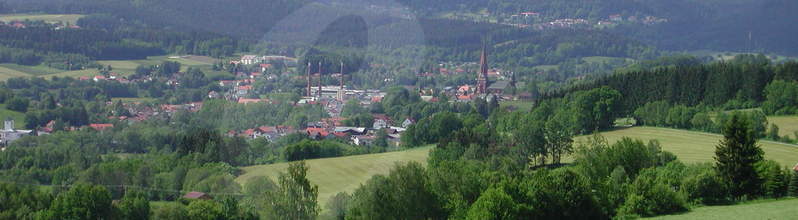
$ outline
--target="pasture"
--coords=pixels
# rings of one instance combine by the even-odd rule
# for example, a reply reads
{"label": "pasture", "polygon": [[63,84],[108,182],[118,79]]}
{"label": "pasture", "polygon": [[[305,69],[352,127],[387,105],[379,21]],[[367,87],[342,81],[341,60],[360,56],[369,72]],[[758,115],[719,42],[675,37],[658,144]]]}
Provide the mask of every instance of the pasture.
{"label": "pasture", "polygon": [[689,212],[675,215],[668,215],[649,218],[648,219],[668,220],[670,219],[689,220],[693,219],[698,220],[709,220],[754,219],[770,219],[774,220],[783,219],[795,219],[798,214],[798,198],[778,200],[761,200],[748,203],[724,206],[713,206],[699,207],[694,209]]}
{"label": "pasture", "polygon": [[[308,179],[314,184],[319,186],[319,196],[318,201],[322,206],[327,203],[329,198],[340,192],[352,192],[374,175],[383,174],[388,174],[391,168],[396,164],[414,161],[425,164],[428,153],[432,146],[426,146],[402,151],[332,158],[315,159],[306,161],[308,168]],[[288,163],[279,163],[277,164],[242,167],[243,174],[236,178],[236,181],[243,186],[250,178],[258,176],[266,176],[276,182],[280,172],[286,172]]]}
{"label": "pasture", "polygon": [[797,134],[798,130],[798,116],[768,116],[768,122],[777,125],[779,128],[779,136],[783,137],[786,136],[790,136],[790,138],[794,139],[798,138]]}
{"label": "pasture", "polygon": [[[204,56],[155,56],[140,60],[107,60],[95,61],[102,66],[112,66],[112,71],[123,76],[131,75],[135,73],[135,69],[140,65],[157,65],[165,61],[173,61],[181,63],[181,70],[184,71],[191,67],[200,68],[209,77],[227,73],[225,72],[219,72],[211,70],[211,65],[218,60],[213,58]],[[100,72],[93,68],[81,70],[66,71],[49,67],[43,65],[33,66],[28,66],[13,64],[0,64],[0,81],[4,81],[10,78],[19,77],[42,77],[46,79],[54,77],[71,77],[76,78],[84,76],[92,76],[96,75]]]}
{"label": "pasture", "polygon": [[[614,143],[624,137],[628,137],[636,139],[640,139],[646,142],[655,139],[660,142],[664,150],[674,153],[682,162],[689,163],[712,162],[716,146],[722,138],[721,134],[716,134],[683,130],[653,127],[630,127],[601,133],[610,143]],[[798,145],[787,144],[776,142],[760,140],[759,143],[765,153],[765,158],[773,160],[785,166],[791,166],[798,163]],[[587,136],[582,136],[575,138],[577,142],[586,140]]]}

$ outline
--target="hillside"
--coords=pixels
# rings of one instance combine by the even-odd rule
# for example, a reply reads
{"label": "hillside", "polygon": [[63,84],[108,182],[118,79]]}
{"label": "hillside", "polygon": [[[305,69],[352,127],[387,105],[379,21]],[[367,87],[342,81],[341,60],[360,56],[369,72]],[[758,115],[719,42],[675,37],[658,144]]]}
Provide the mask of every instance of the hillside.
{"label": "hillside", "polygon": [[[318,200],[320,204],[325,204],[329,198],[339,192],[343,191],[352,192],[363,183],[373,176],[380,174],[387,174],[396,163],[400,163],[414,161],[425,164],[428,153],[432,146],[427,146],[404,151],[333,158],[317,159],[306,161],[309,168],[308,175],[308,179],[314,184],[319,185],[319,196]],[[263,165],[246,167],[242,168],[244,174],[236,178],[236,182],[244,185],[248,179],[258,176],[267,176],[276,182],[279,172],[285,172],[288,163],[278,163],[280,164]]]}
{"label": "hillside", "polygon": [[[688,163],[709,162],[713,161],[715,147],[723,136],[717,134],[680,130],[675,129],[651,127],[634,127],[605,132],[601,133],[611,144],[623,137],[629,137],[646,141],[654,139],[659,140],[662,145],[663,150],[673,152],[682,161]],[[758,141],[765,153],[765,158],[773,160],[785,166],[791,166],[798,162],[798,145],[794,145],[769,141]],[[576,141],[584,140],[586,136],[576,137]]]}
{"label": "hillside", "polygon": [[725,206],[715,206],[701,207],[694,209],[687,213],[675,215],[660,216],[648,219],[676,219],[683,220],[694,219],[709,220],[716,219],[720,220],[733,219],[792,219],[798,215],[798,209],[794,207],[798,206],[798,199],[787,199],[789,200],[765,201],[758,201],[753,203]]}
{"label": "hillside", "polygon": [[[334,158],[317,159],[306,161],[309,167],[308,176],[311,181],[319,186],[319,202],[325,204],[330,197],[341,191],[351,192],[374,175],[381,174],[387,174],[392,166],[398,162],[416,161],[425,164],[428,153],[432,146],[428,146],[404,151]],[[714,148],[722,136],[716,134],[652,127],[634,127],[601,133],[611,144],[624,136],[647,141],[655,138],[660,141],[664,149],[677,155],[680,160],[688,163],[713,162]],[[761,141],[760,143],[765,152],[765,158],[777,161],[785,166],[795,164],[798,160],[798,146],[767,141]],[[244,174],[238,177],[235,181],[243,185],[250,178],[257,176],[267,176],[276,181],[279,172],[285,172],[287,166],[286,162],[277,164],[243,167]],[[584,140],[587,136],[576,137],[576,141]]]}

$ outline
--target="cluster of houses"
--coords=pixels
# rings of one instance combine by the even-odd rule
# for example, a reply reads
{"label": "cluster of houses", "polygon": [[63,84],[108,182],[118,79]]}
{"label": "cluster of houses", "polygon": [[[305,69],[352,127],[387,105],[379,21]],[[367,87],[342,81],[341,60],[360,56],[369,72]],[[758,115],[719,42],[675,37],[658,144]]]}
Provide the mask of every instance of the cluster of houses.
{"label": "cluster of houses", "polygon": [[[28,22],[26,25],[26,21],[17,20],[13,20],[13,21],[6,22],[0,21],[0,26],[5,26],[20,29],[28,28],[28,26],[32,23]],[[53,25],[55,30],[70,29],[80,29],[81,27],[77,25],[71,24],[66,24],[59,22],[48,22]]]}
{"label": "cluster of houses", "polygon": [[252,139],[259,138],[264,138],[271,141],[290,134],[299,133],[306,135],[310,138],[315,140],[319,140],[331,138],[341,138],[350,140],[350,143],[356,145],[371,145],[377,138],[377,131],[384,130],[387,135],[387,142],[392,146],[398,146],[400,143],[401,134],[411,125],[416,122],[411,119],[406,119],[400,123],[394,125],[393,121],[387,115],[381,114],[373,114],[374,122],[371,127],[351,127],[343,126],[344,118],[339,117],[325,118],[318,121],[306,123],[306,129],[296,129],[291,126],[280,125],[276,126],[261,126],[240,131],[236,131],[232,130],[227,133],[228,136],[238,136]]}

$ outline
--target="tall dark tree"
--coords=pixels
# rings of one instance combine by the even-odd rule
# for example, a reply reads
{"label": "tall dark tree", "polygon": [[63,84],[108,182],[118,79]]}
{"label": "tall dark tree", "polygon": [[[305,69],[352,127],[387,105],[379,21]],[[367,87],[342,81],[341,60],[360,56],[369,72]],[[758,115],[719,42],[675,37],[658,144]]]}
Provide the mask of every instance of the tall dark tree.
{"label": "tall dark tree", "polygon": [[734,114],[724,127],[722,131],[724,138],[716,148],[715,154],[715,168],[720,176],[726,181],[729,186],[732,195],[738,197],[746,195],[751,196],[755,196],[759,191],[762,181],[759,177],[755,168],[755,164],[763,160],[763,150],[757,145],[755,135],[748,122],[740,114]]}

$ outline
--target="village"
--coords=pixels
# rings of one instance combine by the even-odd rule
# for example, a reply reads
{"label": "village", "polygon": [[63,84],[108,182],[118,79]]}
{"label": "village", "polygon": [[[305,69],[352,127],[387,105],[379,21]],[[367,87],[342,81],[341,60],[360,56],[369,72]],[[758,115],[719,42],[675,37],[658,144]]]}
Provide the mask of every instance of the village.
{"label": "village", "polygon": [[[386,95],[386,91],[375,89],[358,89],[347,85],[341,64],[341,71],[328,75],[338,81],[337,85],[322,85],[321,65],[308,64],[304,74],[286,72],[282,74],[305,81],[304,95],[290,104],[294,106],[313,105],[320,105],[328,117],[298,126],[279,124],[265,124],[246,129],[225,131],[227,136],[237,136],[249,139],[264,138],[271,142],[290,134],[301,133],[314,140],[333,138],[349,140],[349,144],[362,146],[371,144],[376,140],[380,129],[385,131],[388,144],[395,147],[400,146],[401,135],[408,127],[416,122],[416,118],[407,118],[395,119],[385,114],[371,114],[373,121],[372,125],[357,127],[345,126],[344,121],[348,119],[342,116],[342,110],[347,102],[355,102],[365,109],[375,103],[380,103]],[[440,102],[439,97],[445,96],[449,102],[469,102],[478,98],[503,100],[528,99],[529,94],[517,94],[504,93],[508,88],[516,86],[514,75],[500,69],[489,69],[487,52],[483,50],[479,62],[477,75],[471,69],[478,63],[448,64],[440,64],[437,73],[420,73],[420,77],[448,76],[461,74],[476,75],[476,84],[466,84],[454,87],[450,86],[442,88],[422,88],[406,87],[410,91],[417,91],[421,99],[426,102]],[[219,80],[215,82],[221,90],[208,92],[206,100],[221,100],[242,105],[257,103],[269,105],[277,104],[282,101],[263,98],[267,94],[260,94],[253,86],[260,80],[271,80],[281,76],[274,74],[266,74],[276,61],[286,66],[297,67],[297,58],[282,56],[272,56],[244,55],[239,59],[229,61],[229,64],[243,67],[236,69],[251,70],[235,72],[235,79]],[[92,129],[100,132],[114,127],[114,123],[126,123],[131,124],[153,119],[167,119],[180,111],[195,113],[203,108],[203,101],[177,104],[107,101],[106,106],[119,105],[128,113],[122,116],[110,116],[107,123],[96,123],[81,127],[69,127],[62,130]],[[13,120],[8,122],[3,132],[2,144],[6,145],[25,135],[47,135],[57,130],[55,121],[51,121],[44,126],[35,130],[14,130]],[[158,80],[152,76],[133,78],[110,71],[105,71],[98,75],[78,77],[79,81],[104,82],[117,82],[122,84],[143,83]],[[187,73],[179,72],[166,79],[160,79],[169,86],[178,86],[180,82],[179,77]]]}

